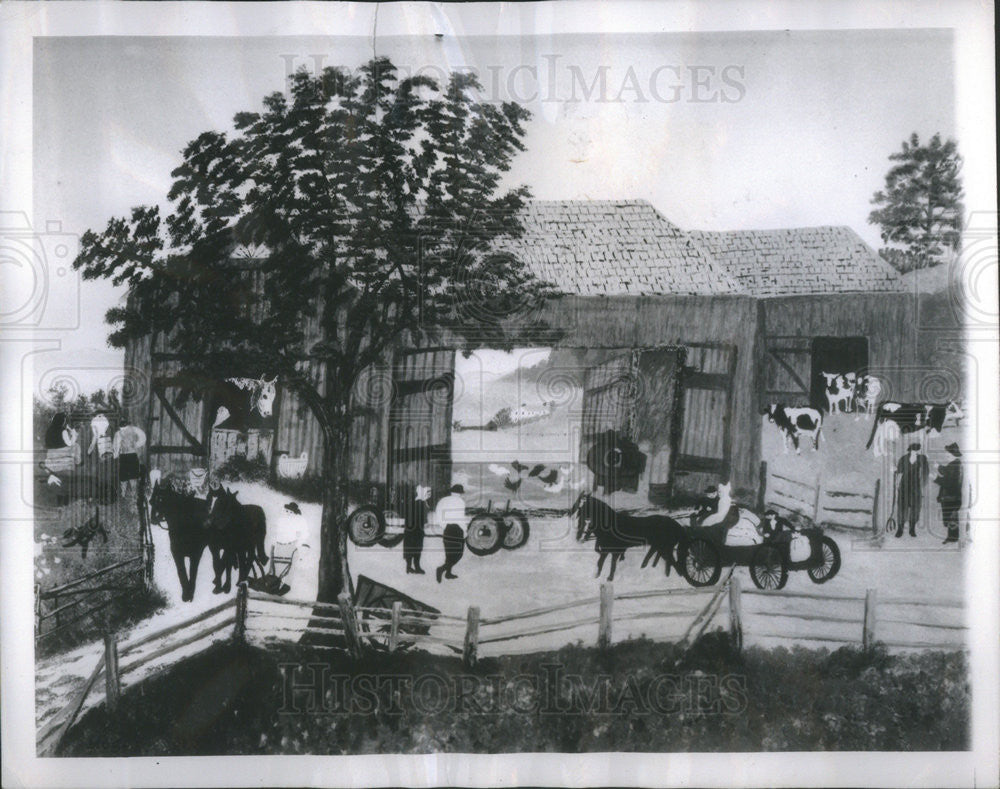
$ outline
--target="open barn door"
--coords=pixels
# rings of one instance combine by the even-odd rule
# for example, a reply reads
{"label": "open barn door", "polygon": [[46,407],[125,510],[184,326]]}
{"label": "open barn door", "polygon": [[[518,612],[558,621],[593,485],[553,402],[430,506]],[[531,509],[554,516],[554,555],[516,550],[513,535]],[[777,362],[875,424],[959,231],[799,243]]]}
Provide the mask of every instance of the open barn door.
{"label": "open barn door", "polygon": [[736,349],[733,345],[707,344],[688,344],[683,380],[683,411],[679,449],[675,463],[674,494],[681,498],[689,498],[702,494],[706,488],[729,479],[731,468],[731,433],[733,386],[736,364]]}
{"label": "open barn door", "polygon": [[[677,379],[683,364],[684,350],[675,346],[625,351],[587,369],[584,378],[581,440],[580,445],[581,462],[591,465],[593,451],[608,431],[613,431],[634,444],[639,453],[634,466],[628,455],[615,454],[628,468],[617,474],[612,488],[643,494],[649,502],[663,504],[669,493],[673,473],[672,460],[676,445],[677,423]],[[605,465],[616,461],[606,459]]]}
{"label": "open barn door", "polygon": [[393,367],[393,394],[389,422],[389,497],[391,502],[399,487],[406,484],[431,486],[434,499],[445,494],[451,484],[451,428],[454,393],[454,351],[450,349],[403,351],[395,359]]}

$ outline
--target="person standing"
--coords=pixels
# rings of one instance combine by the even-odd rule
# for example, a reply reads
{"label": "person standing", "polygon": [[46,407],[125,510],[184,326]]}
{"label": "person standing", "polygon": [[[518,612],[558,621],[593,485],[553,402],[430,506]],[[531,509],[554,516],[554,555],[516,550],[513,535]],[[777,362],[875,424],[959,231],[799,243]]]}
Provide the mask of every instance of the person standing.
{"label": "person standing", "polygon": [[941,506],[943,521],[947,529],[947,535],[942,544],[957,542],[959,538],[959,513],[962,501],[963,471],[961,460],[962,454],[957,443],[953,442],[944,448],[954,457],[951,461],[945,465],[938,468],[934,483],[939,486],[937,499]]}
{"label": "person standing", "polygon": [[404,512],[405,528],[403,538],[403,553],[406,564],[406,573],[424,574],[425,572],[420,566],[426,526],[429,513],[428,499],[430,494],[430,488],[418,485],[414,487],[407,485],[404,489],[403,496],[405,497]]}
{"label": "person standing", "polygon": [[464,490],[463,485],[453,485],[450,489],[449,494],[441,499],[435,507],[434,520],[439,528],[443,525],[443,537],[445,557],[444,563],[436,569],[436,578],[439,584],[443,577],[453,579],[458,578],[452,571],[464,554],[465,542],[465,530],[468,524],[465,503],[463,498]]}
{"label": "person standing", "polygon": [[910,443],[907,452],[897,462],[896,475],[899,479],[897,491],[897,526],[896,537],[902,537],[904,522],[908,523],[910,537],[916,537],[915,528],[920,516],[923,491],[929,475],[928,459],[920,451],[921,447],[919,443]]}

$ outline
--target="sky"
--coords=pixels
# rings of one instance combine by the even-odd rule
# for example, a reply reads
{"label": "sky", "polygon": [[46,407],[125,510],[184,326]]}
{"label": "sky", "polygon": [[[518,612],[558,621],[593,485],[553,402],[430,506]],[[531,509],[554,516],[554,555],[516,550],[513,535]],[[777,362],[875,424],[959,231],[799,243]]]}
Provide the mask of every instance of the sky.
{"label": "sky", "polygon": [[[484,98],[520,101],[532,112],[524,142],[528,150],[516,159],[506,185],[527,184],[540,199],[645,199],[681,228],[717,230],[848,224],[876,249],[879,231],[867,223],[872,194],[882,185],[889,157],[910,134],[954,136],[954,71],[951,33],[941,30],[778,32],[457,37],[445,28],[443,36],[333,38],[47,37],[34,40],[34,221],[57,221],[69,241],[140,204],[163,204],[183,146],[203,131],[229,129],[235,112],[259,109],[264,95],[282,89],[292,68],[339,65],[355,68],[374,54],[388,56],[403,71],[440,77],[450,70],[473,69],[480,75]],[[61,359],[89,364],[96,371],[81,388],[93,388],[120,366],[121,354],[106,347],[103,313],[123,295],[104,282],[73,283],[63,295],[67,316],[79,304],[79,320],[68,319],[61,350],[36,369],[36,379],[55,376]]]}

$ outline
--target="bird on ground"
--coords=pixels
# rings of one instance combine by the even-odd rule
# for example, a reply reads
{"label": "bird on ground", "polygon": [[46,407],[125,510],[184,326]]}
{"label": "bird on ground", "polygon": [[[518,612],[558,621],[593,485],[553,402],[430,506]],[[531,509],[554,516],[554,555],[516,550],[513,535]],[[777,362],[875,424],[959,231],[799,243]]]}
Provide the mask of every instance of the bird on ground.
{"label": "bird on ground", "polygon": [[521,478],[516,479],[516,481],[513,481],[508,478],[504,479],[504,484],[506,488],[512,491],[517,491],[523,482]]}
{"label": "bird on ground", "polygon": [[521,464],[516,460],[514,460],[511,465],[514,470],[519,474],[524,471],[528,469],[528,466]]}
{"label": "bird on ground", "polygon": [[545,469],[545,464],[537,464],[532,467],[528,474],[529,477],[533,477],[537,476],[542,473]]}
{"label": "bird on ground", "polygon": [[554,484],[559,476],[558,470],[554,469],[550,469],[547,473],[538,475],[538,478],[543,484],[548,485]]}

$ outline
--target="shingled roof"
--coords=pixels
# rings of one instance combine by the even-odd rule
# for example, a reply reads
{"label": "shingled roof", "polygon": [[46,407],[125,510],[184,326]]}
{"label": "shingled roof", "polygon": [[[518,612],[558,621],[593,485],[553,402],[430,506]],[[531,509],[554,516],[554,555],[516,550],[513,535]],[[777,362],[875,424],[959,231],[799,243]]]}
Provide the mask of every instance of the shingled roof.
{"label": "shingled roof", "polygon": [[897,272],[883,260],[850,228],[842,226],[824,226],[807,228],[719,232],[693,231],[688,234],[738,283],[742,291],[761,297],[788,295],[856,292],[887,292],[904,290],[904,285]]}
{"label": "shingled roof", "polygon": [[591,295],[714,294],[736,294],[744,292],[735,279],[686,233],[668,221],[645,201],[532,201],[527,202],[520,216],[525,231],[521,238],[499,242],[501,249],[520,258],[537,277],[551,283],[565,293]]}

